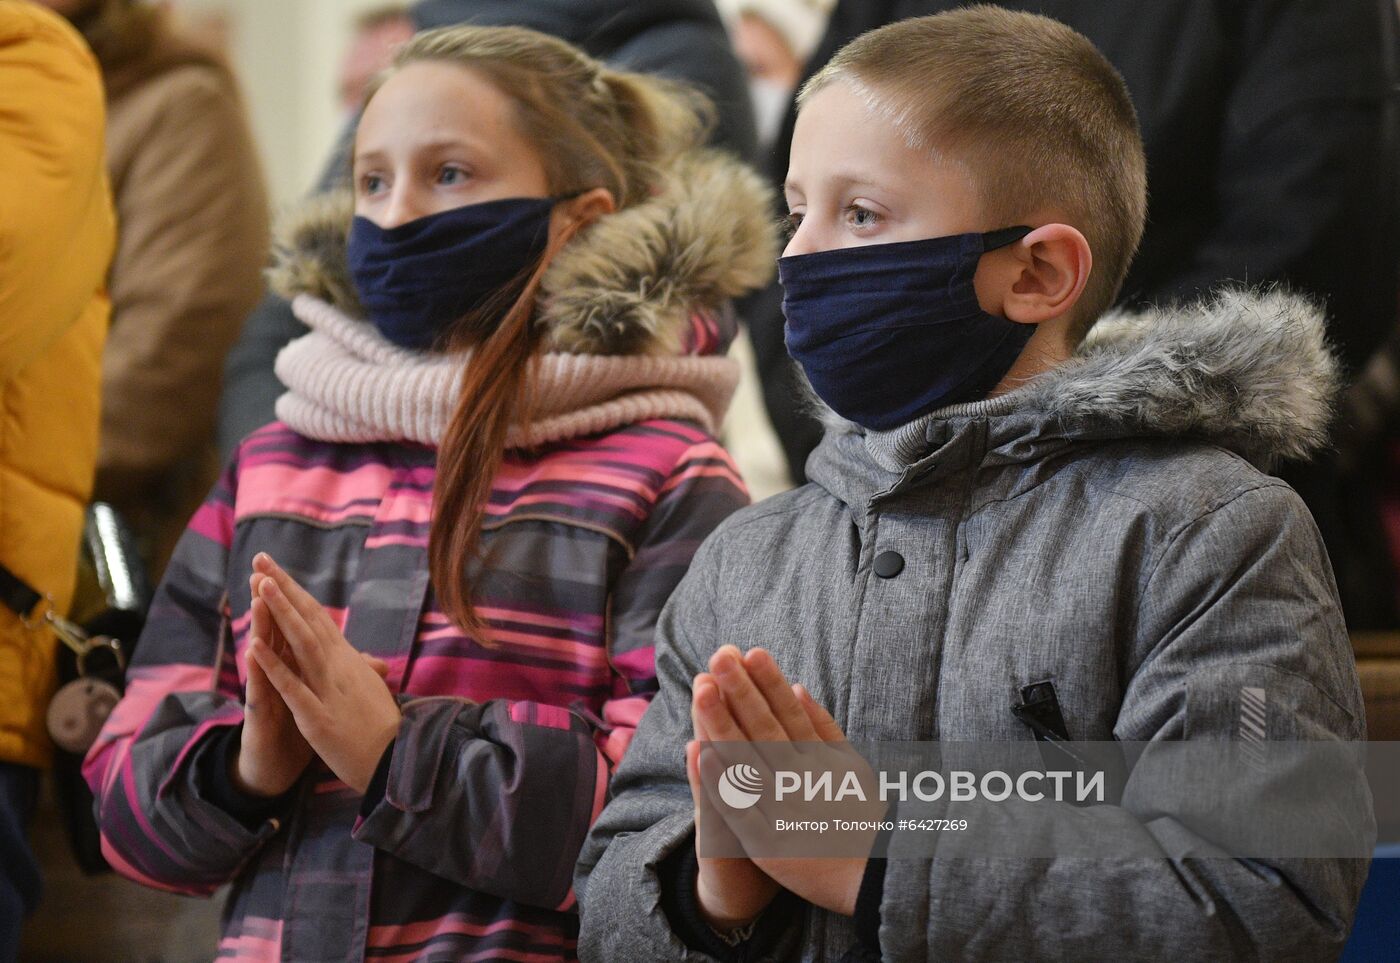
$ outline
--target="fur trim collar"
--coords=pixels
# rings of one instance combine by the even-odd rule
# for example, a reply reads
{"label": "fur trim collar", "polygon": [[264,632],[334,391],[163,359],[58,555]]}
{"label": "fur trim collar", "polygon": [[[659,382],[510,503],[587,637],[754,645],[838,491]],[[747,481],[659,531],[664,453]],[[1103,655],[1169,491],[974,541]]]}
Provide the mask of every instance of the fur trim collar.
{"label": "fur trim collar", "polygon": [[[1141,437],[1191,438],[1231,449],[1264,468],[1282,459],[1305,458],[1326,444],[1340,378],[1338,362],[1326,343],[1323,311],[1303,297],[1274,289],[1265,291],[1229,290],[1202,302],[1135,313],[1113,312],[1098,322],[1072,359],[999,398],[943,408],[895,431],[866,434],[866,449],[881,467],[894,472],[919,459],[952,419],[995,416],[989,449],[1027,453],[1028,434],[1056,444],[1065,440]],[[844,422],[844,431],[861,431]]]}
{"label": "fur trim collar", "polygon": [[1028,385],[1028,402],[1072,427],[1111,434],[1195,437],[1229,448],[1260,464],[1306,457],[1326,444],[1333,406],[1340,384],[1339,364],[1326,343],[1324,312],[1306,298],[1275,289],[1259,292],[1232,290],[1190,306],[1162,308],[1141,313],[1112,313],[1098,323],[1072,360]]}
{"label": "fur trim collar", "polygon": [[[618,355],[679,353],[691,314],[698,309],[715,309],[726,300],[764,285],[774,273],[778,245],[771,190],[756,173],[724,154],[708,149],[689,152],[675,164],[653,198],[600,219],[563,249],[544,275],[539,323],[545,327],[545,350],[556,353]],[[346,191],[311,199],[296,209],[278,231],[270,277],[273,289],[288,299],[307,294],[354,318],[364,317],[348,272],[346,245],[353,214],[353,197]]]}

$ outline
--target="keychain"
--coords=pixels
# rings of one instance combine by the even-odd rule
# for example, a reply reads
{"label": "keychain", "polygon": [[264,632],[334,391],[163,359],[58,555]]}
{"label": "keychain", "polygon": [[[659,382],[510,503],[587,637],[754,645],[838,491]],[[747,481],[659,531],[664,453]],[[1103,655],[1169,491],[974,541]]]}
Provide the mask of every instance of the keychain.
{"label": "keychain", "polygon": [[43,616],[60,640],[76,655],[78,677],[59,688],[50,702],[47,715],[47,728],[52,739],[60,748],[80,756],[85,754],[94,742],[106,720],[121,698],[121,690],[95,672],[89,674],[88,658],[95,653],[108,653],[114,659],[118,677],[126,667],[120,641],[108,636],[91,637],[77,625],[50,611]]}

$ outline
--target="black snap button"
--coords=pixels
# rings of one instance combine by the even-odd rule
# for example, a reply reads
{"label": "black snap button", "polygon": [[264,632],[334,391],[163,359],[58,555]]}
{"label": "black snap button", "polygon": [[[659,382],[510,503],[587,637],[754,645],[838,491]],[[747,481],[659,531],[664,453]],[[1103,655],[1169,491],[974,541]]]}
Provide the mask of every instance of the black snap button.
{"label": "black snap button", "polygon": [[905,565],[905,559],[896,551],[885,551],[876,556],[874,563],[874,571],[877,576],[884,579],[890,579],[900,575]]}

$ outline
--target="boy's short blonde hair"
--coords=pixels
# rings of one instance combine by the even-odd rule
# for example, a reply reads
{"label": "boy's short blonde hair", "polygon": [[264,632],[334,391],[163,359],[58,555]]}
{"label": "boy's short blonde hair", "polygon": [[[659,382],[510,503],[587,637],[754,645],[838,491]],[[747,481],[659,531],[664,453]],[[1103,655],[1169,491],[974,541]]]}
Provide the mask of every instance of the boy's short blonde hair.
{"label": "boy's short blonde hair", "polygon": [[1135,111],[1123,78],[1090,41],[1067,26],[1043,16],[982,5],[898,22],[862,35],[841,49],[801,90],[799,107],[816,92],[838,80],[845,82],[875,110],[889,117],[914,148],[965,166],[971,173],[990,230],[1022,223],[1034,212],[1046,208],[1059,211],[1086,236],[1095,259],[1091,276],[1075,312],[1074,336],[1077,340],[1116,299],[1143,232],[1147,205],[1146,161]]}

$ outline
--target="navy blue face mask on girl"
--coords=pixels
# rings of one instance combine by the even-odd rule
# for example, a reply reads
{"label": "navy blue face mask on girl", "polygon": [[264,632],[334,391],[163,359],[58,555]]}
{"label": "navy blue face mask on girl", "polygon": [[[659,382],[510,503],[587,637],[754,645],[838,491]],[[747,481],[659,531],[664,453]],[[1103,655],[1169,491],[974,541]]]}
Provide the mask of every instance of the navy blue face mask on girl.
{"label": "navy blue face mask on girl", "polygon": [[973,280],[981,255],[1024,238],[1033,228],[1021,226],[990,232],[848,248],[779,258],[788,352],[801,365],[817,395],[839,415],[865,428],[880,431],[894,429],[942,406],[984,399],[1009,370],[1037,328],[985,313],[978,304]]}
{"label": "navy blue face mask on girl", "polygon": [[357,293],[371,321],[388,340],[411,351],[432,349],[450,325],[484,306],[492,296],[536,266],[547,248],[551,213],[559,198],[513,198],[473,204],[433,214],[385,230],[363,216],[354,218],[348,241],[348,265]]}

